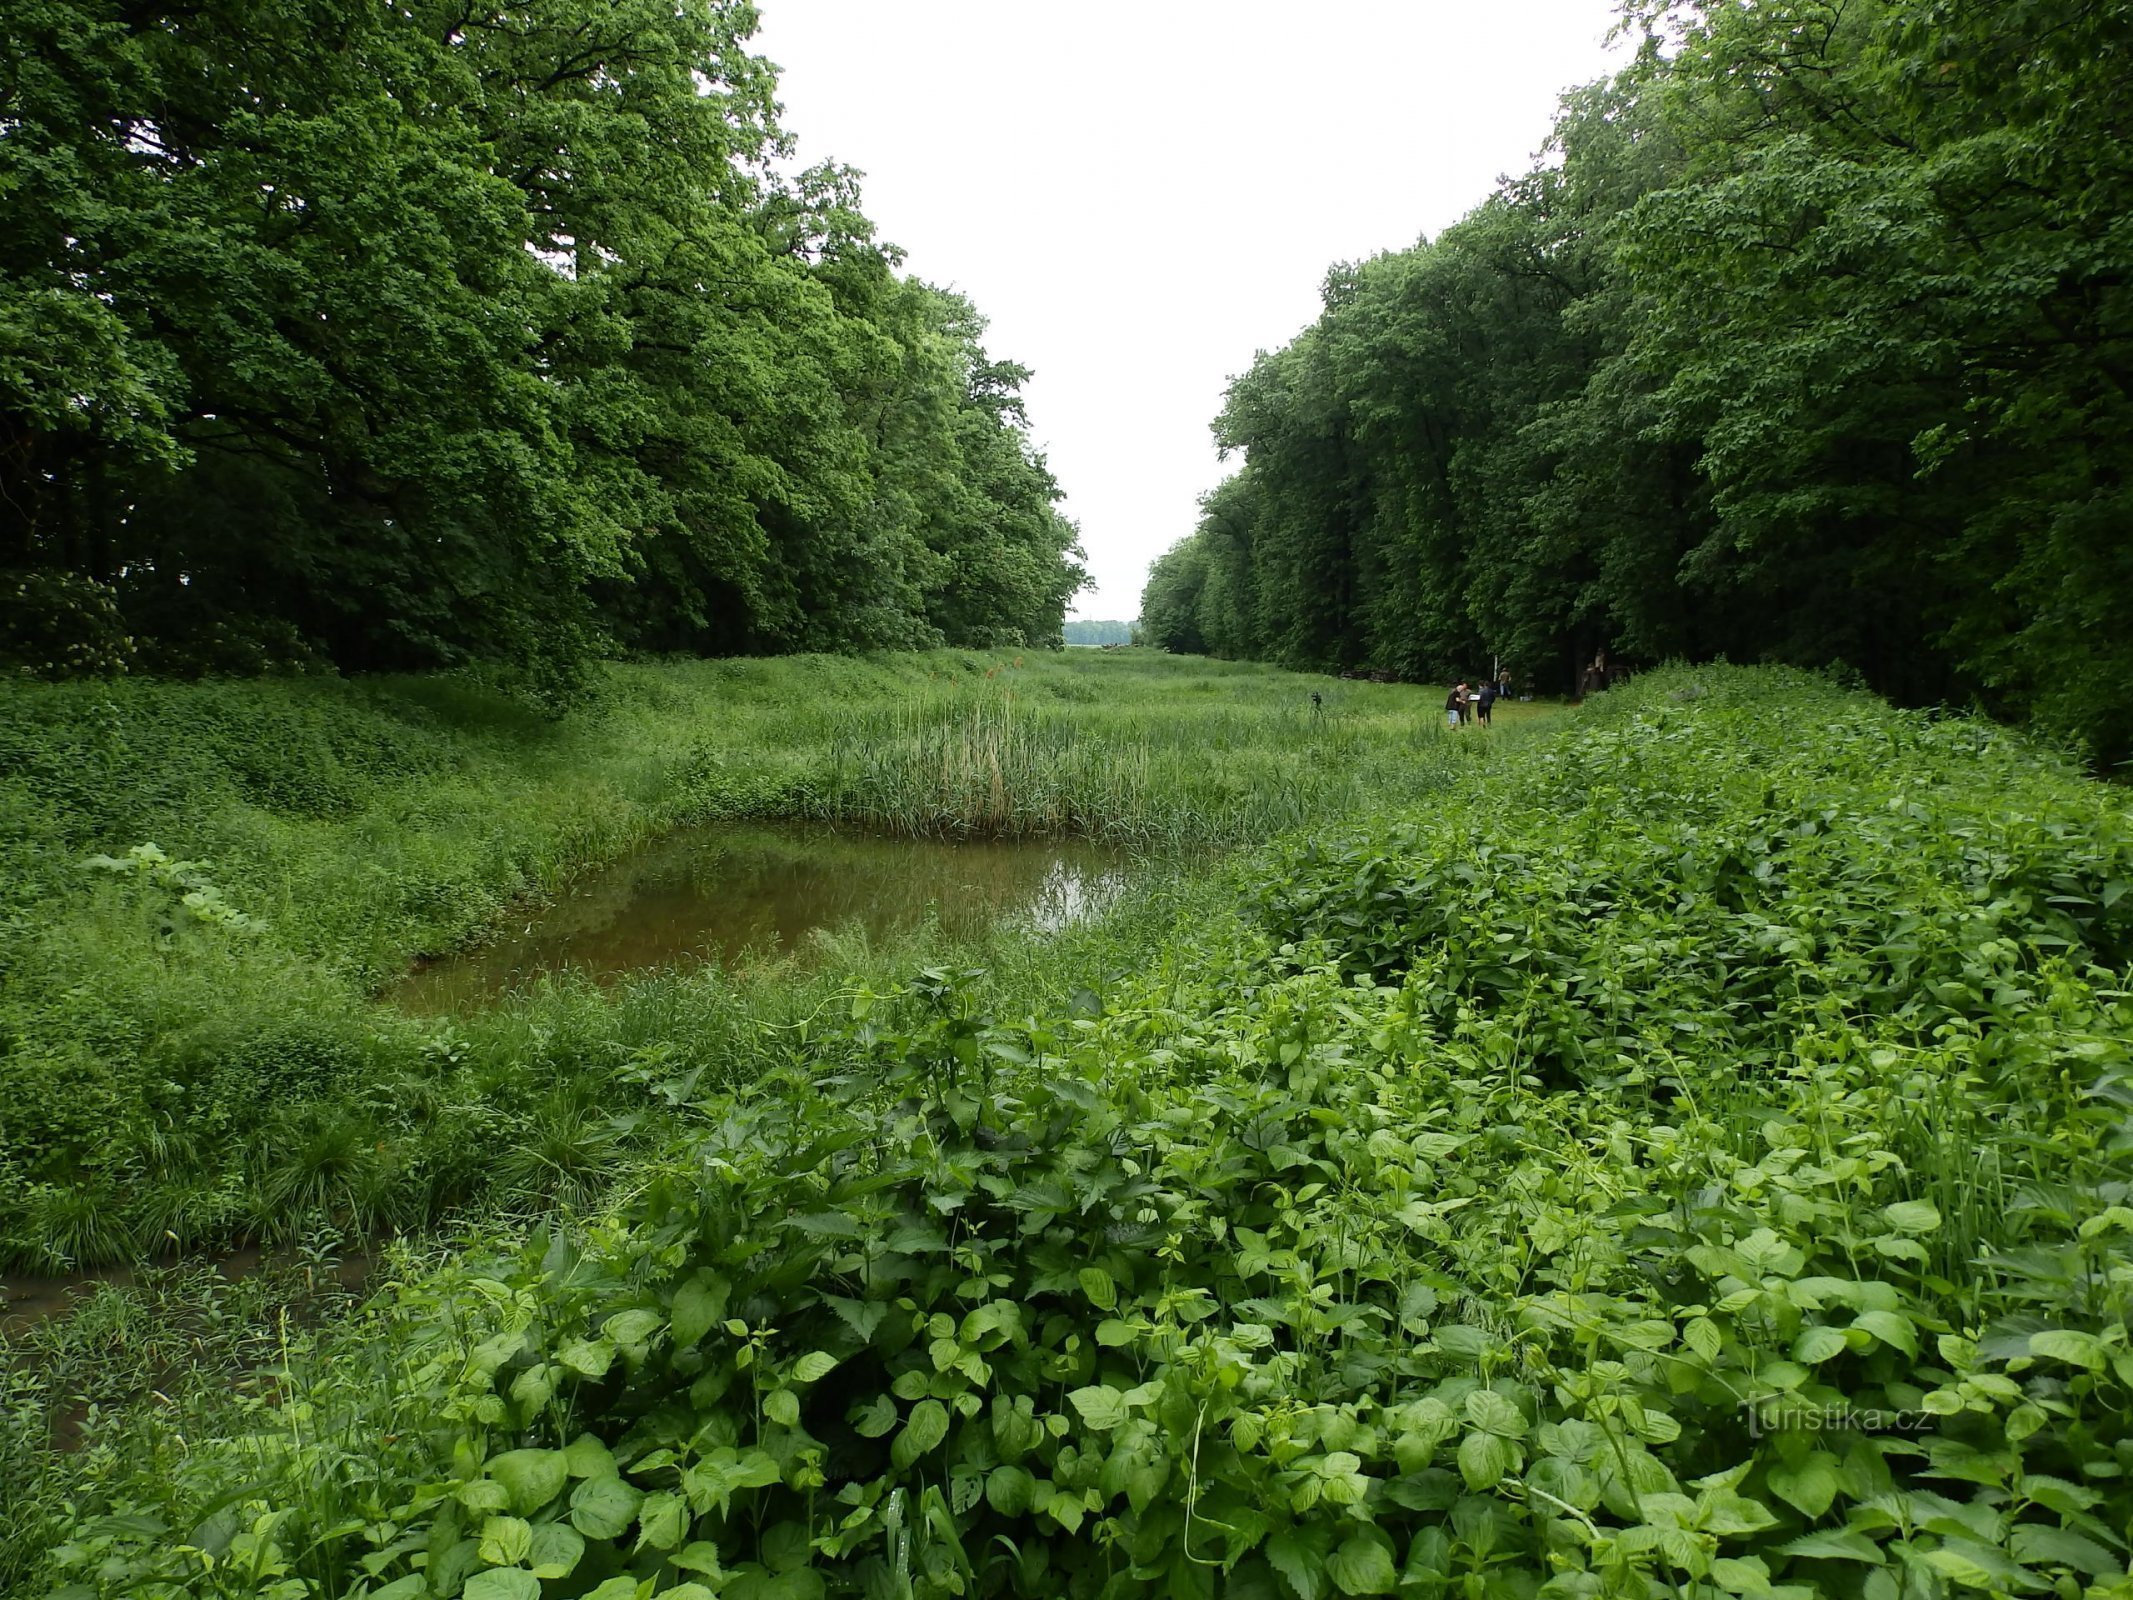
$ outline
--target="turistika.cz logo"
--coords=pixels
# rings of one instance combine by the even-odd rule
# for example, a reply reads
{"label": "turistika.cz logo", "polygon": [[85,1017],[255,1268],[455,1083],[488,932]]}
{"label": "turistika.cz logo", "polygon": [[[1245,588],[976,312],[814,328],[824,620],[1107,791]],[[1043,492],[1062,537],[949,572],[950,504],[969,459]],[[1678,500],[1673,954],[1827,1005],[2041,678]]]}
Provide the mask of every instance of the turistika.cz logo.
{"label": "turistika.cz logo", "polygon": [[1790,1432],[1840,1432],[1885,1433],[1921,1432],[1932,1426],[1933,1414],[1923,1410],[1864,1408],[1846,1404],[1816,1405],[1794,1399],[1770,1399],[1747,1404],[1751,1438]]}

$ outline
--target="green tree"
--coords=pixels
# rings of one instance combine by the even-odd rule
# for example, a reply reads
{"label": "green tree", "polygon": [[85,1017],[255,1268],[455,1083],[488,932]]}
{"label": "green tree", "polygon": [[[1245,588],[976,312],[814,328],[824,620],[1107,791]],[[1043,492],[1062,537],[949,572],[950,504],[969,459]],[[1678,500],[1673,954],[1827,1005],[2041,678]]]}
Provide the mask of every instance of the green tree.
{"label": "green tree", "polygon": [[[1527,682],[1563,684],[1590,651],[1850,664],[1899,699],[1988,698],[2116,759],[2133,750],[2133,641],[2111,621],[2133,605],[2133,432],[2132,161],[2119,127],[2133,55],[2133,7],[2104,0],[1793,0],[1630,5],[1645,44],[1628,70],[1566,98],[1547,157],[1434,241],[1334,270],[1318,322],[1232,384],[1216,436],[1249,463],[1224,542],[1202,527],[1149,593],[1166,638],[1189,611],[1202,644],[1315,668],[1367,665],[1423,677],[1506,655]],[[1218,549],[1240,560],[1251,623],[1218,645],[1210,629]]]}
{"label": "green tree", "polygon": [[746,49],[756,16],[742,1],[534,0],[508,8],[433,3],[351,10],[300,0],[123,5],[117,0],[19,0],[0,52],[0,568],[69,575],[109,589],[159,665],[243,666],[314,653],[351,668],[511,660],[554,678],[608,643],[717,652],[1052,637],[1081,574],[1054,484],[1026,442],[1014,366],[986,358],[970,308],[904,278],[860,209],[855,175],[831,166],[782,179],[772,69]]}

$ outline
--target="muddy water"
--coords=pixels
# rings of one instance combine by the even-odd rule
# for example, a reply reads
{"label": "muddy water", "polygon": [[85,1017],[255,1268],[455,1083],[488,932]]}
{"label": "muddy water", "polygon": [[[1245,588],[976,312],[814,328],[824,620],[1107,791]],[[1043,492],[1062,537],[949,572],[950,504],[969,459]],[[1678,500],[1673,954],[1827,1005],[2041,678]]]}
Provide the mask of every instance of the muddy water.
{"label": "muddy water", "polygon": [[812,932],[856,925],[875,936],[914,926],[930,915],[950,934],[967,935],[1004,923],[1054,930],[1094,912],[1125,883],[1121,856],[1081,840],[955,841],[857,835],[802,825],[720,826],[680,830],[577,884],[556,904],[541,909],[485,947],[421,966],[398,985],[389,996],[414,1011],[463,1012],[542,975],[575,970],[599,982],[653,969],[709,963],[734,965],[749,957],[806,952]]}
{"label": "muddy water", "polygon": [[[257,1246],[247,1246],[210,1257],[160,1260],[148,1268],[118,1267],[54,1276],[0,1274],[0,1341],[17,1338],[45,1321],[68,1315],[103,1288],[153,1288],[157,1281],[167,1285],[171,1274],[202,1265],[227,1282],[237,1282],[264,1271],[290,1272],[300,1263],[293,1251],[270,1252]],[[375,1265],[374,1257],[365,1249],[328,1262],[317,1274],[306,1268],[307,1291],[360,1292]]]}

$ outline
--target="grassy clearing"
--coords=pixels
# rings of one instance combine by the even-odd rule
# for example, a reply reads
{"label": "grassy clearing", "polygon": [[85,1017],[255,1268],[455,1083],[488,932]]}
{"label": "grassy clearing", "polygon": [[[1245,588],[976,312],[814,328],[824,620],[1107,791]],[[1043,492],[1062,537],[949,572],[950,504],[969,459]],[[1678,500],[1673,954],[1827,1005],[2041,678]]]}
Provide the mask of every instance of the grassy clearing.
{"label": "grassy clearing", "polygon": [[[615,1084],[640,1078],[684,1011],[710,1082],[737,1081],[783,1058],[766,1040],[820,1003],[816,985],[787,975],[756,983],[716,974],[652,984],[612,1007],[558,992],[518,1019],[459,1026],[405,1017],[367,998],[416,958],[476,941],[509,908],[684,821],[806,816],[912,833],[1082,833],[1155,854],[1259,839],[1296,822],[1426,790],[1468,754],[1431,726],[1426,693],[1143,654],[934,655],[617,666],[591,708],[552,722],[466,682],[444,679],[0,686],[0,1270],[51,1270],[334,1224],[362,1233],[413,1224],[474,1201],[538,1206],[579,1196],[639,1137]],[[858,960],[864,970],[950,956],[939,938]]]}
{"label": "grassy clearing", "polygon": [[850,991],[776,1070],[730,1095],[674,1085],[697,1122],[589,1223],[409,1276],[363,1328],[295,1358],[281,1387],[209,1430],[153,1421],[83,1464],[48,1577],[100,1594],[747,1600],[788,1595],[1698,1596],[1942,1600],[1967,1592],[2123,1600],[2133,1519],[2133,1213],[2128,1213],[2133,831],[2122,797],[1997,730],[1907,715],[1784,673],[1659,674],[1463,775],[1422,810],[1390,808],[1255,858],[1225,912],[1207,898],[1106,995],[1013,1011],[948,973]]}
{"label": "grassy clearing", "polygon": [[[1481,753],[1435,731],[1426,693],[1138,654],[1070,657],[945,655],[617,668],[598,707],[557,723],[450,680],[1,686],[0,845],[10,903],[0,946],[9,980],[0,1018],[0,1267],[52,1271],[255,1237],[294,1243],[318,1260],[356,1240],[477,1206],[508,1228],[595,1198],[667,1138],[694,1096],[802,1064],[856,982],[885,987],[923,966],[967,974],[995,1004],[1024,1011],[1111,992],[1175,931],[1233,898],[1204,873],[1205,851],[1261,837],[1313,806],[1329,812],[1426,790]],[[368,997],[416,956],[476,940],[501,913],[681,822],[792,815],[933,834],[1087,833],[1141,854],[1135,890],[1096,926],[952,940],[929,928],[879,944],[854,927],[823,935],[811,965],[656,973],[607,991],[559,980],[468,1018],[414,1018]],[[0,1338],[11,1403],[1,1424],[0,1580],[27,1570],[48,1506],[83,1468],[48,1451],[79,1434],[123,1458],[136,1425],[182,1399],[189,1428],[222,1404],[212,1394],[274,1342],[272,1274],[223,1291],[196,1272],[178,1293],[167,1271],[101,1289],[72,1320]],[[121,872],[82,866],[152,841],[167,861]],[[1181,871],[1161,858],[1173,846],[1201,864]]]}

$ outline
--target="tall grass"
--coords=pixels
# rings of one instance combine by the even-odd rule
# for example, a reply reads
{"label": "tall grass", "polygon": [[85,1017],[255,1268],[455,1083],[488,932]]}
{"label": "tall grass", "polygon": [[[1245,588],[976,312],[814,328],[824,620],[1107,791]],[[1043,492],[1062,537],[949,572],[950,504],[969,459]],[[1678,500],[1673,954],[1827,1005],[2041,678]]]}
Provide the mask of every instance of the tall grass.
{"label": "tall grass", "polygon": [[1410,708],[1396,704],[1326,722],[1288,704],[1200,705],[1193,715],[1165,714],[1145,699],[1095,707],[1017,698],[1012,692],[990,697],[931,697],[918,703],[865,708],[846,717],[831,738],[828,761],[801,803],[807,815],[900,832],[992,835],[1069,834],[1160,852],[1250,841],[1444,781],[1459,750],[1433,725],[1419,724]]}

